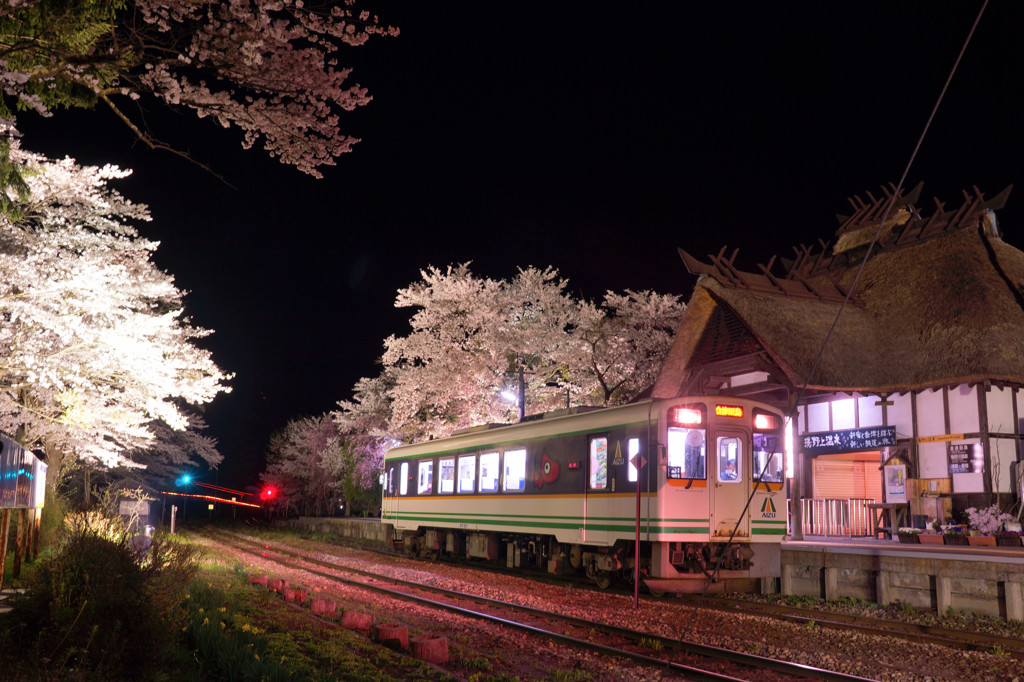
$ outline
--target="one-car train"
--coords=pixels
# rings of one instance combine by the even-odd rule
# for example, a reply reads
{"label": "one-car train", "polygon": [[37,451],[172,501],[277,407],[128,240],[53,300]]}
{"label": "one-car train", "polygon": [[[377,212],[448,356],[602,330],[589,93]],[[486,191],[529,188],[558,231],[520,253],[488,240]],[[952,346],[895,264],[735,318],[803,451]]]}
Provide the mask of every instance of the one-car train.
{"label": "one-car train", "polygon": [[487,425],[464,430],[447,438],[396,447],[386,452],[381,520],[393,524],[396,543],[410,553],[432,556],[443,554],[505,562],[509,567],[534,567],[553,573],[583,572],[602,587],[618,577],[631,582],[637,555],[641,579],[655,594],[757,589],[758,579],[779,576],[780,544],[788,529],[783,467],[783,414],[768,404],[727,396],[690,396],[664,400],[647,400],[616,407],[567,409],[509,425]]}

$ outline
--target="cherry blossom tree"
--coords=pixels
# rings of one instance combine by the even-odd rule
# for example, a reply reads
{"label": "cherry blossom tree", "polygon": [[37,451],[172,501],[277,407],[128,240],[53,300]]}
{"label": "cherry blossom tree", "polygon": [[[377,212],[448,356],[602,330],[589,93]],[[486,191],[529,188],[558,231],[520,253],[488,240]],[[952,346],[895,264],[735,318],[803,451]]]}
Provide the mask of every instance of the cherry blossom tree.
{"label": "cherry blossom tree", "polygon": [[510,281],[476,277],[466,263],[443,270],[431,267],[421,272],[423,280],[398,291],[396,307],[417,307],[410,321],[412,331],[405,337],[392,336],[385,340],[384,367],[394,368],[390,428],[405,440],[446,435],[455,429],[490,421],[507,421],[518,414],[501,395],[503,390],[516,389],[521,380],[534,408],[541,411],[564,403],[564,392],[559,382],[572,371],[568,360],[579,355],[581,347],[572,334],[578,321],[579,307],[564,291],[566,284],[554,269],[524,268]]}
{"label": "cherry blossom tree", "polygon": [[267,466],[262,478],[264,482],[278,486],[290,496],[289,504],[303,513],[320,515],[330,510],[338,485],[328,471],[325,461],[335,462],[339,460],[341,444],[333,418],[328,414],[320,416],[294,419],[272,437],[267,449]]}
{"label": "cherry blossom tree", "polygon": [[625,294],[606,293],[602,308],[589,303],[584,304],[576,336],[584,342],[586,350],[584,361],[595,384],[591,390],[589,403],[597,405],[621,404],[636,399],[645,390],[653,385],[679,325],[685,306],[679,296],[658,294],[654,292],[626,290]]}
{"label": "cherry blossom tree", "polygon": [[184,108],[241,131],[246,149],[259,142],[270,155],[317,177],[357,140],[339,132],[339,114],[366,104],[370,99],[366,89],[350,81],[351,70],[338,65],[336,52],[344,46],[360,46],[373,36],[397,34],[397,29],[383,25],[369,11],[356,9],[353,0],[338,2],[294,0],[8,0],[0,6],[0,115],[10,120],[12,106],[47,115],[53,108],[106,106],[147,145],[186,154],[152,136],[136,101],[147,97],[174,108]]}
{"label": "cherry blossom tree", "polygon": [[55,161],[23,151],[15,144],[9,154],[28,186],[29,194],[15,202],[16,211],[0,216],[0,385],[0,429],[17,434],[25,445],[45,447],[52,473],[59,474],[66,457],[92,458],[107,466],[120,462],[125,452],[151,444],[157,422],[179,430],[189,425],[180,403],[201,405],[228,389],[226,376],[213,362],[209,352],[195,343],[210,333],[190,324],[183,311],[183,293],[175,287],[172,277],[156,268],[149,258],[158,244],[140,237],[132,223],[150,218],[144,206],[134,204],[109,188],[107,183],[129,173],[113,167],[82,167],[70,159]]}

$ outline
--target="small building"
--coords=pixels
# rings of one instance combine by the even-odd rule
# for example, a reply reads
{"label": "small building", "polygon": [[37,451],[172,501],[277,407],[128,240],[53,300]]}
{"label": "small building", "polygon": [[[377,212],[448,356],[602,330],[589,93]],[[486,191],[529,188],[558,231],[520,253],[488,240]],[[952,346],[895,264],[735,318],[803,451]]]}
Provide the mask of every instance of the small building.
{"label": "small building", "polygon": [[945,522],[964,508],[999,503],[1006,510],[1021,501],[1021,417],[1024,400],[1024,253],[1003,241],[994,213],[1006,203],[1011,187],[988,199],[976,188],[956,207],[936,200],[932,208],[917,207],[921,185],[906,194],[888,188],[880,198],[851,198],[853,214],[842,219],[833,241],[797,247],[791,260],[772,258],[755,272],[741,270],[725,249],[703,261],[680,249],[685,267],[699,278],[675,340],[653,392],[654,397],[719,393],[753,397],[792,410],[791,527],[793,536],[819,531],[819,524],[845,524],[845,532],[862,520],[865,504],[906,503],[906,525],[929,517]]}

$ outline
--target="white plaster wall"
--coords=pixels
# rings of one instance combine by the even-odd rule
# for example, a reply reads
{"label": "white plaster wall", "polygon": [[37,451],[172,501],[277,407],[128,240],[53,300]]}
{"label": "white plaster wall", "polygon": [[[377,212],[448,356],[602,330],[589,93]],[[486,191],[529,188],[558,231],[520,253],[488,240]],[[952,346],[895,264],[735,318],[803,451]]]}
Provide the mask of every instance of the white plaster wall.
{"label": "white plaster wall", "polygon": [[858,406],[858,416],[859,422],[858,427],[862,427],[879,426],[883,425],[882,420],[882,407],[875,404],[881,400],[879,396],[861,396],[857,398]]}
{"label": "white plaster wall", "polygon": [[943,393],[941,390],[925,390],[916,394],[918,427],[918,436],[943,435],[947,433],[945,425]]}
{"label": "white plaster wall", "polygon": [[980,424],[978,402],[978,386],[960,385],[949,389],[950,433],[975,433],[980,431]]}
{"label": "white plaster wall", "polygon": [[1014,433],[1013,414],[1013,394],[1012,389],[992,387],[986,394],[989,432],[1010,434]]}
{"label": "white plaster wall", "polygon": [[1014,439],[1007,439],[991,438],[990,443],[990,452],[993,470],[992,489],[997,492],[1011,492],[1011,475],[1010,465],[1017,459]]}
{"label": "white plaster wall", "polygon": [[912,407],[911,403],[912,395],[910,392],[896,395],[890,395],[888,399],[895,403],[887,408],[887,415],[888,425],[892,425],[896,427],[897,438],[910,438],[914,435],[912,419]]}
{"label": "white plaster wall", "polygon": [[922,443],[918,444],[918,456],[919,474],[920,478],[943,478],[948,477],[948,460],[946,452],[946,443],[942,442],[935,443]]}
{"label": "white plaster wall", "polygon": [[829,403],[816,403],[807,405],[808,421],[808,432],[811,433],[831,430],[829,422]]}
{"label": "white plaster wall", "polygon": [[856,428],[856,407],[854,398],[844,398],[834,400],[830,403],[832,411],[832,430],[840,430]]}

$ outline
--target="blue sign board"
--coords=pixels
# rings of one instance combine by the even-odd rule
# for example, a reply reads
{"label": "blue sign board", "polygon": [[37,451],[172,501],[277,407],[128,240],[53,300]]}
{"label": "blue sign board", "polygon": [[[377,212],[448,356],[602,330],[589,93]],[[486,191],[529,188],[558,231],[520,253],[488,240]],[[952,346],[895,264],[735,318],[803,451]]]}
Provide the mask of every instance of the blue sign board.
{"label": "blue sign board", "polygon": [[896,445],[896,437],[895,426],[875,426],[854,429],[804,434],[801,436],[804,453],[812,456],[822,454],[878,449],[883,447]]}

